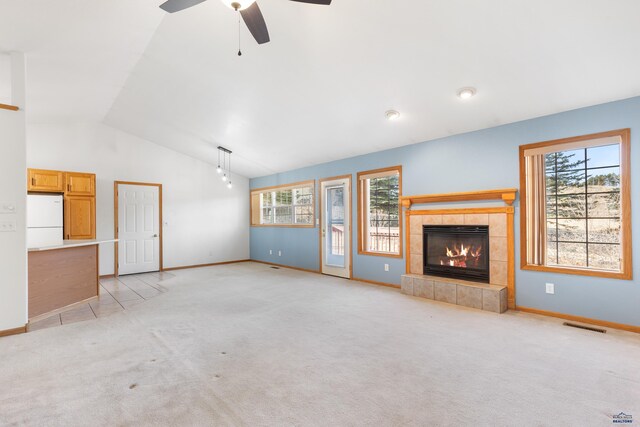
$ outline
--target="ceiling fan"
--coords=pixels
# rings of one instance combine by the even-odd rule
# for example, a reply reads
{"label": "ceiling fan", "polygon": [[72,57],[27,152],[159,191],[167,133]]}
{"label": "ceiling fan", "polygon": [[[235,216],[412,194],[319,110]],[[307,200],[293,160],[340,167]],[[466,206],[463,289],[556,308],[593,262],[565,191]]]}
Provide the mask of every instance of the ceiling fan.
{"label": "ceiling fan", "polygon": [[[259,7],[255,0],[222,0],[223,3],[240,13],[246,25],[258,44],[269,43],[270,39],[266,23]],[[168,0],[159,7],[169,13],[178,12],[206,1],[207,0]],[[290,0],[297,2],[324,5],[330,5],[332,0]]]}

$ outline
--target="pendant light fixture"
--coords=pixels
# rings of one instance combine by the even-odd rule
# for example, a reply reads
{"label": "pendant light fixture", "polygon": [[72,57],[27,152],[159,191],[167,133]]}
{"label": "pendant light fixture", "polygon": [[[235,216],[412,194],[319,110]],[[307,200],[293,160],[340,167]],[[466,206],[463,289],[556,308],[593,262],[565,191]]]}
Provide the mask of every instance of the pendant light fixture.
{"label": "pendant light fixture", "polygon": [[[231,157],[232,151],[231,151],[224,147],[218,145],[218,166],[217,170],[218,174],[222,174],[222,181],[227,182],[227,186],[230,190],[232,188],[231,175]],[[220,161],[220,156],[222,153],[222,167]]]}

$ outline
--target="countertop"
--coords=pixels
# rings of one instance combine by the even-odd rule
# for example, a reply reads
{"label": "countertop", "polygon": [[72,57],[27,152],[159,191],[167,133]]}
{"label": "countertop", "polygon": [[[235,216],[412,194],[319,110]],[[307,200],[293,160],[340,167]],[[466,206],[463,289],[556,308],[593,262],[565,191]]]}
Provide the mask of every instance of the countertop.
{"label": "countertop", "polygon": [[61,245],[56,245],[40,247],[29,248],[28,252],[53,250],[70,248],[95,245],[105,243],[113,243],[118,241],[118,239],[108,239],[104,240],[99,239],[95,240],[64,240]]}

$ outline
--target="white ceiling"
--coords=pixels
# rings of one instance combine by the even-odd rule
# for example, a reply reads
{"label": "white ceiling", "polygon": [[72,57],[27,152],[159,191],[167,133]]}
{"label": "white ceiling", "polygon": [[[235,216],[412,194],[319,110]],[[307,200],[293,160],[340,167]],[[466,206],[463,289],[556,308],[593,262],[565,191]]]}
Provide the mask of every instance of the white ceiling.
{"label": "white ceiling", "polygon": [[[105,0],[0,0],[0,50],[22,49],[28,53],[29,120],[76,119],[103,119],[107,124],[187,154],[217,163],[216,145],[223,145],[233,150],[234,170],[248,177],[258,176],[628,97],[640,94],[640,27],[636,23],[640,8],[638,0],[480,0],[336,0],[328,7],[278,0],[259,0],[273,40],[259,47],[242,26],[243,57],[237,57],[237,15],[218,0],[210,0],[183,12],[166,15],[157,7],[161,1]],[[456,89],[475,85],[479,95],[466,103],[456,98]],[[383,113],[393,107],[403,114],[397,122],[387,122]]]}
{"label": "white ceiling", "polygon": [[0,0],[0,51],[24,51],[27,57],[27,103],[28,121],[78,121],[103,120],[135,65],[141,56],[165,13],[155,7],[156,1],[110,0]]}

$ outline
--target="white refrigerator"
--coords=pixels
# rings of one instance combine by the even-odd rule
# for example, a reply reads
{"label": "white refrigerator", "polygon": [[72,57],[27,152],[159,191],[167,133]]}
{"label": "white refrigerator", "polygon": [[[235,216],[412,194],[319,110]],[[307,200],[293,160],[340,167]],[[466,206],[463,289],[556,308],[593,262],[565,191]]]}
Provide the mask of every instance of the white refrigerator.
{"label": "white refrigerator", "polygon": [[59,245],[63,243],[63,195],[28,195],[27,202],[27,242],[28,248],[32,248]]}

